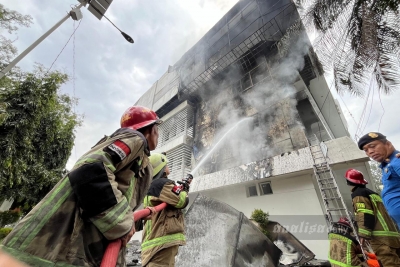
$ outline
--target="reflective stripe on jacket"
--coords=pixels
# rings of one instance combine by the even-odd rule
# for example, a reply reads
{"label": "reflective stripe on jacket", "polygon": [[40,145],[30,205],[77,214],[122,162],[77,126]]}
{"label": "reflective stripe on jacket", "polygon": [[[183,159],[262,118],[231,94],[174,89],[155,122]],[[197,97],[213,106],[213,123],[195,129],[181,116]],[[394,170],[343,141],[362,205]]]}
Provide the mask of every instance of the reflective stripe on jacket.
{"label": "reflective stripe on jacket", "polygon": [[[113,135],[104,138],[89,151],[78,160],[71,172],[58,183],[45,197],[14,229],[3,242],[2,249],[22,261],[27,263],[31,266],[49,267],[60,266],[99,266],[109,240],[120,238],[130,231],[133,223],[132,212],[139,207],[150,185],[152,174],[152,170],[148,158],[149,153],[146,139],[138,132],[124,128],[117,130]],[[119,262],[123,267],[125,248],[120,251]]]}
{"label": "reflective stripe on jacket", "polygon": [[362,266],[362,261],[357,255],[357,241],[353,237],[341,235],[342,234],[329,233],[328,238],[329,238],[330,246],[328,258],[330,262],[332,267],[353,267]]}
{"label": "reflective stripe on jacket", "polygon": [[153,180],[148,193],[144,200],[144,207],[160,205],[163,201],[168,204],[167,208],[158,213],[152,214],[151,219],[146,221],[143,231],[142,242],[142,252],[141,256],[142,266],[146,266],[155,254],[162,249],[177,245],[182,245],[186,244],[184,232],[184,217],[181,210],[187,206],[188,202],[188,195],[186,191],[181,191],[180,187],[175,184],[175,182],[166,178],[158,178],[160,179]]}
{"label": "reflective stripe on jacket", "polygon": [[368,239],[373,239],[381,242],[391,247],[398,248],[400,247],[400,236],[382,201],[381,197],[373,191],[367,188],[357,187],[352,192],[353,205],[356,215],[356,219],[358,227],[358,232],[359,236]]}

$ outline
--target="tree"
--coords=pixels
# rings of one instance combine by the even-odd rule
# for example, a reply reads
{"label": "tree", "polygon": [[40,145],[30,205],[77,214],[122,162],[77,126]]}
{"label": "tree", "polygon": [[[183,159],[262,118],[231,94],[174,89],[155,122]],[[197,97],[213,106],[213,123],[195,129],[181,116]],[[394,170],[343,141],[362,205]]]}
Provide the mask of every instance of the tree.
{"label": "tree", "polygon": [[268,220],[269,214],[260,209],[255,209],[252,214],[250,219],[257,223],[258,227],[262,233],[268,237],[269,237],[269,234],[267,230],[268,224]]}
{"label": "tree", "polygon": [[7,199],[12,198],[21,203],[29,206],[37,203],[61,178],[65,172],[65,166],[74,143],[74,130],[80,123],[80,118],[72,111],[73,99],[65,94],[58,94],[61,85],[67,81],[67,75],[57,71],[47,72],[39,65],[34,73],[26,73],[22,79],[12,79],[5,77],[0,80],[0,101],[3,107],[0,113],[0,158],[0,199]]}
{"label": "tree", "polygon": [[[37,203],[62,177],[66,173],[65,166],[73,146],[75,136],[74,129],[79,126],[81,121],[78,115],[73,112],[72,106],[76,100],[64,94],[59,94],[59,89],[68,79],[67,75],[58,71],[47,72],[43,67],[38,65],[33,73],[26,73],[15,68],[0,80],[0,201],[11,198],[19,204],[28,208]],[[32,17],[8,9],[0,4],[0,28],[11,34],[17,31],[19,26],[29,27],[32,22]],[[12,41],[1,35],[0,40],[0,69],[4,68],[16,55],[17,51]]]}
{"label": "tree", "polygon": [[[4,5],[0,4],[0,29],[6,30],[10,34],[17,31],[19,26],[29,27],[32,22],[31,16],[27,15],[23,15],[15,11],[10,10],[4,7]],[[17,53],[17,49],[13,44],[12,40],[8,39],[2,35],[0,35],[0,69],[2,69],[15,57]]]}
{"label": "tree", "polygon": [[319,52],[319,57],[326,67],[333,67],[336,89],[340,92],[347,91],[358,96],[363,96],[368,85],[376,83],[381,92],[389,93],[400,88],[400,21],[398,17],[400,0],[295,0],[296,4],[303,10],[303,20],[306,26],[314,25],[322,34],[316,43],[316,47]]}
{"label": "tree", "polygon": [[369,163],[373,181],[374,181],[375,186],[374,191],[381,193],[382,189],[382,172],[380,168],[379,167],[379,163],[376,162],[371,160]]}

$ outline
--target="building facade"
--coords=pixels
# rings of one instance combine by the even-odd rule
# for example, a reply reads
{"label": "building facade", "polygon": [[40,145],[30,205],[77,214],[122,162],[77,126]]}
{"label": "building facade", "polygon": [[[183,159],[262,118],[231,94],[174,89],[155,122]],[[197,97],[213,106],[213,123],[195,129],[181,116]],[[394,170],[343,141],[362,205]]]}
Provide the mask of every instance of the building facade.
{"label": "building facade", "polygon": [[289,0],[240,0],[220,21],[173,66],[169,66],[167,71],[135,104],[153,108],[165,122],[159,126],[160,134],[157,152],[167,152],[172,179],[179,180],[191,172],[195,178],[190,189],[227,203],[249,217],[254,209],[261,209],[270,214],[270,219],[285,225],[319,258],[326,259],[328,251],[327,236],[296,234],[297,228],[290,229],[294,221],[309,225],[325,217],[324,197],[319,186],[315,171],[316,164],[325,163],[329,165],[345,203],[351,209],[350,192],[342,176],[348,168],[357,168],[365,174],[367,180],[371,181],[368,159],[357,147],[349,136],[345,119],[338,103],[333,97],[323,74],[323,70],[304,30],[295,5]]}

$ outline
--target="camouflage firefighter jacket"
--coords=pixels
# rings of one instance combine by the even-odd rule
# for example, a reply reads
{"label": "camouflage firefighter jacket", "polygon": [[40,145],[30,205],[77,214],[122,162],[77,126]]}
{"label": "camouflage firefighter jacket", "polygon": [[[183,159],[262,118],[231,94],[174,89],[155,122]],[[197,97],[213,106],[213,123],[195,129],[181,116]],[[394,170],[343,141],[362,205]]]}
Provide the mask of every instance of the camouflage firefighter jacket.
{"label": "camouflage firefighter jacket", "polygon": [[[146,139],[141,133],[123,127],[109,137],[105,137],[88,152],[78,160],[71,172],[58,183],[45,197],[14,229],[3,242],[1,248],[16,258],[30,265],[39,267],[56,266],[99,266],[106,248],[110,240],[118,239],[129,232],[133,224],[133,212],[141,203],[150,185],[152,174],[152,169],[148,158],[149,152]],[[125,266],[125,248],[120,251],[118,266]]]}
{"label": "camouflage firefighter jacket", "polygon": [[163,202],[169,204],[166,209],[151,215],[151,219],[146,221],[143,231],[142,238],[142,254],[141,256],[142,266],[146,266],[153,256],[162,249],[177,245],[185,245],[186,243],[184,232],[184,217],[181,210],[187,206],[189,200],[187,192],[182,190],[175,182],[166,178],[160,178],[153,181],[151,185],[148,193],[144,200],[144,207],[160,205]]}
{"label": "camouflage firefighter jacket", "polygon": [[363,263],[358,253],[361,252],[359,248],[357,240],[353,236],[349,235],[344,235],[336,233],[331,232],[328,236],[330,244],[329,253],[328,258],[330,262],[332,267],[342,267],[369,266],[365,263]]}
{"label": "camouflage firefighter jacket", "polygon": [[356,213],[356,219],[358,227],[358,235],[366,239],[371,239],[371,243],[382,243],[394,248],[400,248],[400,239],[396,227],[385,208],[382,201],[381,197],[373,191],[367,188],[355,187],[352,193],[352,198],[354,209]]}

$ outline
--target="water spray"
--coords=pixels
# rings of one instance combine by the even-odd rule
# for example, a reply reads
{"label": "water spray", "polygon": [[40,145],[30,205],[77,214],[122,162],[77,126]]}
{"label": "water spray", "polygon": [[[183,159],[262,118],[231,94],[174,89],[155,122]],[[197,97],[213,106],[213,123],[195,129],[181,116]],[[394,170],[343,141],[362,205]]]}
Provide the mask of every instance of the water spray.
{"label": "water spray", "polygon": [[[214,146],[204,157],[196,166],[191,172],[192,173],[187,175],[191,175],[195,173],[199,168],[209,157],[212,153],[219,145],[229,134],[231,132],[240,124],[245,121],[248,120],[253,119],[249,117],[248,117],[239,121],[224,134],[221,138]],[[193,176],[192,177],[193,179]]]}

